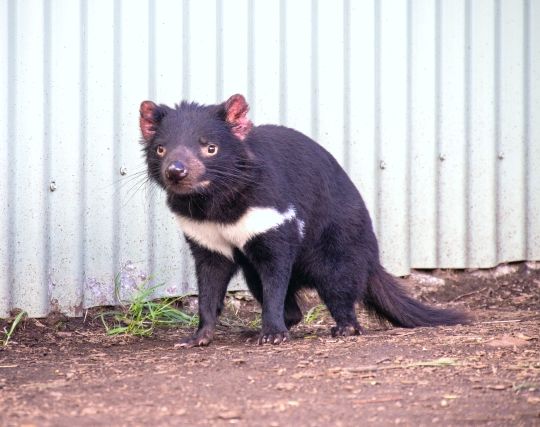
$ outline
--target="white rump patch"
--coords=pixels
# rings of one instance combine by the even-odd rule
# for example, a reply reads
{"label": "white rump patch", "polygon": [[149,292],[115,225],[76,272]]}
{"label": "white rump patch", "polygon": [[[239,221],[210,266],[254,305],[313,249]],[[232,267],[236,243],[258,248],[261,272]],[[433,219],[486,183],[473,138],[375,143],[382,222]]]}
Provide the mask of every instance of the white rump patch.
{"label": "white rump patch", "polygon": [[[293,206],[290,206],[288,210],[282,213],[274,208],[264,207],[250,207],[235,223],[229,224],[224,224],[208,221],[199,221],[179,215],[177,217],[178,221],[183,232],[191,239],[202,246],[208,249],[222,254],[232,260],[233,258],[233,252],[235,248],[242,250],[245,244],[257,235],[263,234],[270,230],[275,229],[287,221],[292,220],[296,218],[296,212]],[[298,220],[298,225],[300,236],[303,237],[303,221]]]}

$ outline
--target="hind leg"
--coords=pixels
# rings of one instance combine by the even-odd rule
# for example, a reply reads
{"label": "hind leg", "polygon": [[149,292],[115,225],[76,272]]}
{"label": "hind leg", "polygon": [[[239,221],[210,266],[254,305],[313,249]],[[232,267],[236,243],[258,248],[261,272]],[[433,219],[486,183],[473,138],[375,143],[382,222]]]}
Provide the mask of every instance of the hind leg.
{"label": "hind leg", "polygon": [[349,291],[342,286],[338,289],[332,288],[329,285],[331,282],[318,289],[318,293],[330,312],[337,325],[331,328],[331,332],[332,336],[344,336],[357,335],[363,332],[362,328],[358,322],[355,311],[356,294],[353,289]]}
{"label": "hind leg", "polygon": [[331,329],[332,336],[342,336],[357,335],[364,332],[358,322],[355,310],[356,302],[360,300],[364,291],[367,278],[360,262],[352,263],[341,257],[334,257],[331,264],[319,264],[318,268],[312,271],[312,276],[315,287],[320,297],[329,310],[337,325]]}
{"label": "hind leg", "polygon": [[356,335],[362,332],[355,313],[355,303],[361,300],[366,288],[367,278],[367,257],[363,250],[363,242],[357,237],[356,230],[360,236],[361,232],[355,229],[354,224],[350,224],[346,227],[333,223],[328,226],[322,233],[317,243],[314,247],[312,255],[308,265],[304,267],[319,295],[329,310],[336,323],[331,332],[333,336],[339,336]]}
{"label": "hind leg", "polygon": [[[296,288],[292,282],[290,282],[285,301],[284,310],[284,320],[287,330],[299,323],[303,319],[303,315],[296,298]],[[263,292],[262,283],[258,274],[254,268],[249,264],[244,261],[242,268],[247,285],[252,294],[262,307],[263,301]]]}

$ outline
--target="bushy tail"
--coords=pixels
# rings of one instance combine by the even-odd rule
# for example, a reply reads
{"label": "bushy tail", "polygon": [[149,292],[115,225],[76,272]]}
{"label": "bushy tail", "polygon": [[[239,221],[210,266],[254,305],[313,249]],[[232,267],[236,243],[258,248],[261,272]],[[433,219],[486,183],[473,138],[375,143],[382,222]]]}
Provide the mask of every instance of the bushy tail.
{"label": "bushy tail", "polygon": [[441,309],[428,306],[416,300],[409,296],[395,278],[379,266],[375,272],[369,277],[367,291],[363,302],[367,309],[375,314],[379,317],[388,321],[395,326],[410,328],[422,326],[430,326],[464,324],[470,322],[465,314],[451,309]]}

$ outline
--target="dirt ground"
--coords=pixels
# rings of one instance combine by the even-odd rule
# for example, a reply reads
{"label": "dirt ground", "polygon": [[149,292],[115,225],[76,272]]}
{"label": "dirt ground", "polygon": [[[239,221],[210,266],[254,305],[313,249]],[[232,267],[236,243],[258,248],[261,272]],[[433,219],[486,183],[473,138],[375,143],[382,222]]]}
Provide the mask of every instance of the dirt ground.
{"label": "dirt ground", "polygon": [[[39,320],[29,319],[17,329],[9,345],[0,351],[0,426],[188,425],[305,426],[357,426],[361,425],[540,426],[540,263],[504,265],[491,271],[461,272],[437,271],[434,277],[418,273],[405,280],[415,295],[428,302],[465,309],[474,316],[474,323],[467,326],[409,329],[389,328],[361,314],[361,321],[367,332],[362,336],[336,339],[329,336],[330,319],[325,311],[313,310],[310,321],[294,328],[291,342],[278,346],[253,344],[255,331],[247,327],[256,316],[257,309],[253,303],[232,296],[216,339],[209,348],[182,349],[173,347],[180,337],[190,333],[189,329],[160,330],[150,338],[107,336],[100,322],[89,313],[86,319],[67,319],[57,316]],[[318,302],[308,298],[307,307]]]}

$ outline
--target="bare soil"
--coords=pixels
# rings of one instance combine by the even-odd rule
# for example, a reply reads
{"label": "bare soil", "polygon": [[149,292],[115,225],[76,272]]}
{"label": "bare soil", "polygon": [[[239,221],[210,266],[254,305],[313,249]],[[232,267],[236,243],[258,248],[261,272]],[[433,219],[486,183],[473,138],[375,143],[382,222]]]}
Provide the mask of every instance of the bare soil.
{"label": "bare soil", "polygon": [[[30,319],[18,327],[9,345],[0,351],[0,426],[190,425],[305,426],[358,426],[362,425],[527,426],[540,425],[540,273],[538,263],[505,266],[489,272],[434,271],[436,278],[415,274],[405,281],[416,296],[428,302],[465,309],[474,316],[474,323],[466,326],[408,329],[390,328],[360,314],[366,333],[362,336],[337,339],[328,336],[332,323],[326,312],[318,313],[312,321],[293,328],[292,341],[279,346],[253,344],[256,331],[247,327],[256,316],[257,308],[253,302],[231,296],[215,341],[207,348],[182,349],[173,347],[180,337],[192,332],[187,329],[160,330],[150,338],[107,336],[100,322],[93,319],[94,310],[85,319],[67,319],[59,315],[40,320]],[[311,295],[306,301],[306,309],[319,303]],[[0,320],[0,328],[7,324]]]}

